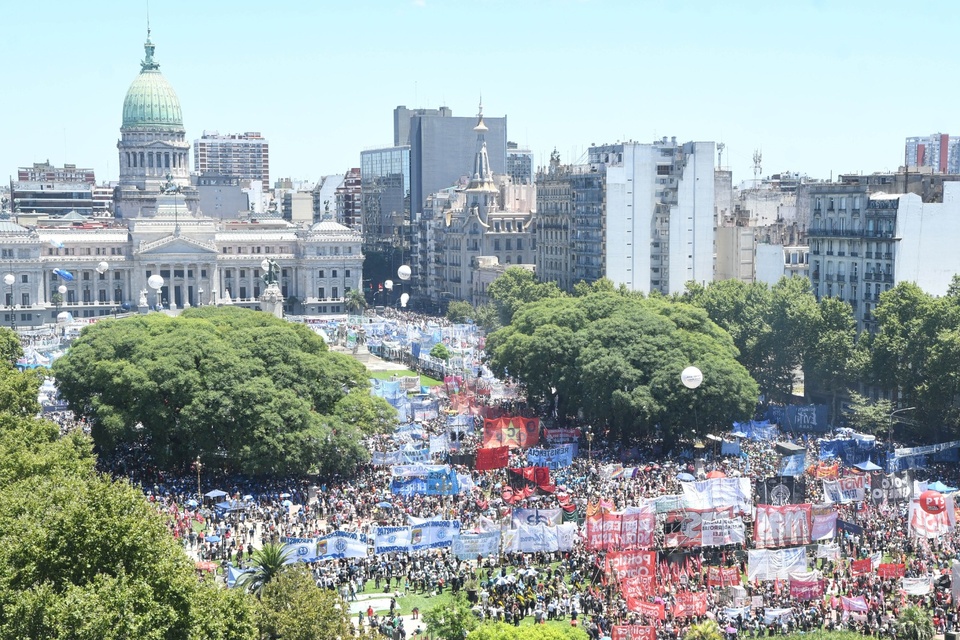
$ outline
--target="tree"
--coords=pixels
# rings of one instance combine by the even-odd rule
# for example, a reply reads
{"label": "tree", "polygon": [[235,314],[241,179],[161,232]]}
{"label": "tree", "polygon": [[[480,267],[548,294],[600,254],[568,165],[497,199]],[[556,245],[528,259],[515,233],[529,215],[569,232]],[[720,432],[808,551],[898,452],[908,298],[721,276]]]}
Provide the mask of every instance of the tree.
{"label": "tree", "polygon": [[364,295],[361,289],[354,289],[346,293],[345,302],[345,307],[348,313],[359,315],[367,308],[367,303]]}
{"label": "tree", "polygon": [[262,638],[281,638],[285,640],[314,640],[320,638],[353,638],[353,629],[349,616],[349,608],[335,591],[318,588],[308,569],[299,562],[284,568],[262,588],[258,610],[258,624]]}
{"label": "tree", "polygon": [[[350,422],[339,418],[338,405],[346,417],[381,419],[385,410],[359,398],[369,388],[364,367],[348,356],[329,351],[323,340],[305,325],[289,323],[260,312],[234,308],[195,307],[174,318],[158,313],[89,326],[53,368],[62,393],[76,414],[89,419],[97,448],[106,453],[131,445],[143,447],[163,469],[187,468],[197,456],[229,469],[254,475],[324,473],[335,466],[339,472],[353,472],[343,466],[345,460],[367,461],[368,454],[340,458],[327,444],[337,436],[358,443],[362,433],[379,431],[384,425]],[[358,395],[347,403],[353,410],[339,403],[355,389]],[[356,411],[362,404],[373,410]]]}
{"label": "tree", "polygon": [[445,362],[448,361],[451,355],[449,348],[441,342],[434,345],[429,354],[432,357]]}
{"label": "tree", "polygon": [[846,391],[855,378],[857,366],[856,325],[850,304],[835,298],[824,298],[818,304],[819,318],[812,336],[813,342],[808,349],[804,364],[805,380],[808,395],[811,389],[831,398],[831,417],[837,417],[837,398]]}
{"label": "tree", "polygon": [[521,267],[508,267],[503,274],[495,279],[490,285],[487,292],[492,303],[498,311],[500,325],[504,326],[509,325],[513,317],[522,305],[542,299],[563,296],[556,283],[538,283],[533,272]]}
{"label": "tree", "polygon": [[56,424],[0,411],[0,637],[105,640],[135,637],[166,639],[182,638],[253,639],[255,631],[252,605],[245,595],[218,589],[212,582],[197,582],[194,567],[139,488],[96,474],[89,437],[77,433],[61,439]]}
{"label": "tree", "polygon": [[450,322],[459,324],[464,323],[475,316],[474,308],[467,301],[456,300],[450,302],[447,309],[446,317]]}
{"label": "tree", "polygon": [[723,640],[724,636],[716,622],[712,620],[708,620],[703,622],[692,625],[684,636],[684,640]]}
{"label": "tree", "polygon": [[428,633],[442,640],[462,640],[466,634],[478,626],[479,622],[464,594],[460,593],[452,599],[449,603],[442,607],[436,607],[424,613],[423,617]]}
{"label": "tree", "polygon": [[868,434],[877,434],[888,431],[891,427],[891,414],[893,410],[891,402],[885,399],[874,401],[856,392],[851,392],[851,403],[846,416],[850,427],[860,432]]}
{"label": "tree", "polygon": [[477,324],[487,332],[491,332],[501,327],[499,316],[496,306],[491,303],[486,303],[476,308],[474,314],[474,318]]}
{"label": "tree", "polygon": [[249,592],[260,598],[262,594],[264,587],[280,574],[289,558],[291,550],[285,549],[284,545],[272,543],[265,543],[263,547],[255,552],[248,571],[244,573],[238,578],[236,586]]}
{"label": "tree", "polygon": [[18,334],[13,330],[6,328],[0,328],[0,362],[4,362],[8,363],[10,367],[14,367],[19,359],[23,356],[23,349]]}
{"label": "tree", "polygon": [[926,611],[916,606],[911,605],[902,610],[897,619],[896,626],[896,638],[906,640],[932,640],[935,634],[935,630],[933,624],[930,614]]}
{"label": "tree", "polygon": [[[581,409],[587,420],[607,427],[613,437],[628,441],[658,435],[669,440],[726,428],[731,420],[750,418],[755,405],[758,387],[735,358],[737,352],[729,335],[708,319],[704,310],[662,298],[643,298],[632,293],[600,287],[573,297],[556,297],[525,304],[514,317],[510,325],[488,336],[487,345],[492,369],[501,376],[510,375],[522,381],[529,401],[556,408],[560,419]],[[694,363],[705,372],[705,382],[696,390],[685,389],[679,382],[680,371]]]}

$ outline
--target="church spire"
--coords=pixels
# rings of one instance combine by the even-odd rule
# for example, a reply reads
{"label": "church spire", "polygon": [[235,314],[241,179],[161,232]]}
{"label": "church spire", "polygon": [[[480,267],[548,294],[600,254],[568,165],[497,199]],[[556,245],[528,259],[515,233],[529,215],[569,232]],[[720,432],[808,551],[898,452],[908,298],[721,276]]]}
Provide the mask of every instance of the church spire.
{"label": "church spire", "polygon": [[473,179],[471,183],[471,188],[475,188],[474,183],[492,181],[492,175],[485,139],[485,133],[490,129],[484,124],[483,117],[482,96],[481,98],[478,114],[478,123],[473,129],[477,134],[477,152],[475,156]]}

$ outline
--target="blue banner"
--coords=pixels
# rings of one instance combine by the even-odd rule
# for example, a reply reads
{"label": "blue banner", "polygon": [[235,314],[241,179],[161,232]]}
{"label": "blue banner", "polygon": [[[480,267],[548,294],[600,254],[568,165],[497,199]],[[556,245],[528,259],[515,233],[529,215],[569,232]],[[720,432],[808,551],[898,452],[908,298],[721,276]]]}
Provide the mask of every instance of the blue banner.
{"label": "blue banner", "polygon": [[733,423],[734,433],[740,433],[742,437],[757,441],[762,440],[776,440],[779,436],[779,431],[776,425],[772,424],[768,421],[758,422],[760,421],[751,421],[743,423]]}
{"label": "blue banner", "polygon": [[456,495],[459,491],[459,481],[455,470],[448,466],[444,469],[437,469],[431,470],[422,475],[406,475],[393,477],[391,483],[391,492],[398,495],[408,496],[421,495]]}
{"label": "blue banner", "polygon": [[782,458],[780,471],[779,475],[784,476],[801,476],[805,471],[805,463],[806,457],[805,453],[789,456],[785,456]]}
{"label": "blue banner", "polygon": [[794,405],[784,406],[774,405],[767,408],[766,417],[769,421],[779,424],[782,431],[829,432],[828,415],[828,407],[824,405],[810,405],[798,406]]}

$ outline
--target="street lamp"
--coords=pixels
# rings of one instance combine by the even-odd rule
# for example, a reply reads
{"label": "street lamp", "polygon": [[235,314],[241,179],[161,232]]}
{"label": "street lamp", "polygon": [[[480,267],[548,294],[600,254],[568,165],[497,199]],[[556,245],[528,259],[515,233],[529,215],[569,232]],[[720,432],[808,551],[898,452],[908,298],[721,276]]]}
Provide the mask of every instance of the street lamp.
{"label": "street lamp", "polygon": [[11,330],[16,331],[16,325],[14,309],[13,290],[13,286],[16,279],[14,275],[9,273],[4,276],[3,281],[9,288],[8,296],[9,296],[10,324]]}
{"label": "street lamp", "polygon": [[198,502],[202,503],[201,483],[201,475],[200,477],[202,465],[199,455],[194,463],[197,473],[198,500]]}
{"label": "street lamp", "polygon": [[203,306],[203,298],[204,290],[201,286],[198,289],[198,306]]}
{"label": "street lamp", "polygon": [[588,443],[588,460],[592,460],[592,444],[594,437],[594,435],[592,427],[589,427],[586,434],[586,439]]}
{"label": "street lamp", "polygon": [[156,303],[155,307],[159,308],[161,304],[160,291],[164,284],[164,278],[157,274],[149,276],[147,283],[150,288],[154,290],[156,297]]}

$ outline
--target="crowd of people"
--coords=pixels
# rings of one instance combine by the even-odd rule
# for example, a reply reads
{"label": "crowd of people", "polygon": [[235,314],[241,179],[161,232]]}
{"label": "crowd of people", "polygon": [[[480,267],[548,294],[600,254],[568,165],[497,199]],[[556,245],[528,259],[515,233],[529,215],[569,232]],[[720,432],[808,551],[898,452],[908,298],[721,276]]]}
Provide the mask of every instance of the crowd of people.
{"label": "crowd of people", "polygon": [[[396,638],[403,634],[397,618],[406,594],[437,595],[464,592],[479,619],[508,622],[562,620],[585,629],[593,640],[609,636],[615,624],[653,625],[662,640],[681,638],[691,625],[707,617],[717,620],[728,637],[756,637],[817,629],[852,629],[867,635],[892,637],[894,623],[905,607],[915,603],[930,612],[939,631],[958,629],[958,603],[953,600],[947,575],[958,554],[952,535],[929,539],[912,536],[907,525],[907,503],[854,503],[834,505],[841,520],[856,526],[838,533],[839,558],[810,558],[825,583],[824,596],[810,600],[796,599],[782,580],[743,582],[738,591],[707,585],[706,565],[734,567],[747,576],[747,544],[685,550],[682,570],[665,569],[647,600],[650,605],[664,605],[663,619],[631,608],[618,583],[605,569],[604,550],[588,549],[581,534],[570,551],[495,554],[460,560],[447,548],[411,553],[368,554],[365,558],[317,560],[309,563],[318,587],[337,590],[348,602],[365,592],[382,592],[392,602],[384,616],[371,609],[356,616],[359,623],[375,626]],[[338,530],[374,535],[376,527],[406,525],[414,519],[458,519],[463,532],[509,526],[514,508],[554,509],[563,506],[580,515],[602,501],[615,511],[640,504],[646,499],[679,493],[680,472],[702,477],[711,471],[758,480],[777,475],[781,458],[770,441],[741,440],[739,454],[722,456],[718,448],[692,449],[693,442],[665,452],[659,445],[624,445],[606,440],[602,431],[593,430],[597,437],[588,444],[581,438],[579,454],[570,465],[550,472],[557,492],[529,496],[512,505],[504,501],[502,491],[509,481],[506,470],[481,471],[455,464],[457,472],[470,477],[474,486],[454,496],[391,494],[391,467],[366,465],[352,478],[247,478],[205,469],[199,480],[195,474],[173,475],[155,467],[135,449],[103,461],[112,473],[138,482],[166,519],[171,532],[204,567],[246,567],[263,543],[322,536]],[[887,562],[903,563],[906,577],[931,576],[935,584],[929,594],[909,595],[901,590],[900,579],[852,571],[852,561],[879,556]],[[706,593],[707,609],[703,615],[672,616],[678,593]],[[937,465],[915,472],[916,480],[937,479],[958,486],[960,466]],[[468,457],[482,445],[483,417],[476,415],[471,433],[457,443],[457,454]],[[438,417],[421,422],[426,436],[446,434],[449,407],[442,403]],[[515,399],[484,400],[516,415],[536,415],[536,410]],[[804,446],[811,462],[819,457],[816,438],[785,434],[780,438]],[[366,442],[370,451],[386,451],[397,445],[393,434],[381,434]],[[805,503],[824,502],[819,480],[807,475]],[[845,611],[839,598],[863,596],[867,610]],[[608,465],[622,463],[637,469],[631,477],[606,473]],[[518,448],[510,452],[509,467],[525,467],[527,451]],[[664,558],[675,550],[666,548],[663,528],[658,520],[656,547]],[[222,489],[225,498],[202,498],[203,487]],[[448,451],[433,454],[433,463],[450,462]],[[552,416],[542,416],[542,426],[550,423]]]}

